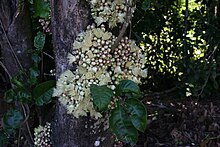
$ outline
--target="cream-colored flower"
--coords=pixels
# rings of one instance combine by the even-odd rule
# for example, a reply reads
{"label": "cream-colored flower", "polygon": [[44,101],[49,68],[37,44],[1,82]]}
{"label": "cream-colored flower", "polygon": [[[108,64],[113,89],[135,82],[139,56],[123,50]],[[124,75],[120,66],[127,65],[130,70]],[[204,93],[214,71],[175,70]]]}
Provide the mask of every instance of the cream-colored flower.
{"label": "cream-colored flower", "polygon": [[114,70],[115,73],[120,73],[118,74],[122,73],[121,67],[120,66],[116,66]]}
{"label": "cream-colored flower", "polygon": [[140,75],[141,73],[141,69],[139,67],[135,67],[132,69],[132,73],[136,76]]}
{"label": "cream-colored flower", "polygon": [[69,53],[68,52],[68,56],[67,56],[69,64],[71,64],[75,62],[76,61],[76,57],[73,55]]}
{"label": "cream-colored flower", "polygon": [[148,74],[148,70],[146,69],[142,70],[141,71],[141,77],[146,78]]}

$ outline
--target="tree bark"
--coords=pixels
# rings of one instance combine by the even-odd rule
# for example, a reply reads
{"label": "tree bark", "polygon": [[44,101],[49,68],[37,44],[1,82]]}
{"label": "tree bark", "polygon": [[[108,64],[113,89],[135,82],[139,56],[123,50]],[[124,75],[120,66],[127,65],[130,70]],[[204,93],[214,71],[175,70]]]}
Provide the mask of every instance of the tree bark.
{"label": "tree bark", "polygon": [[[52,29],[54,50],[56,66],[56,74],[58,79],[60,75],[63,72],[68,69],[74,70],[74,67],[72,65],[68,65],[67,54],[70,50],[74,41],[78,34],[82,32],[87,26],[91,21],[90,10],[88,4],[83,0],[51,0],[52,18]],[[91,119],[88,117],[82,117],[78,119],[74,118],[66,113],[65,108],[57,101],[55,114],[54,118],[54,122],[52,124],[52,141],[54,147],[93,147],[96,140],[106,139],[99,145],[104,147],[108,147],[112,146],[113,139],[110,133],[103,131],[103,126],[95,129],[90,127],[97,121]]]}
{"label": "tree bark", "polygon": [[16,74],[21,70],[29,68],[31,63],[31,58],[30,54],[28,54],[27,50],[32,48],[32,38],[31,19],[29,13],[29,8],[28,8],[26,0],[23,1],[21,5],[18,4],[20,0],[1,0],[0,5],[0,48],[2,53],[3,59],[4,64],[7,69],[9,74],[12,76]]}
{"label": "tree bark", "polygon": [[[28,49],[29,51],[32,47],[33,43],[32,32],[31,18],[29,12],[28,1],[26,0],[21,1],[19,0],[1,0],[0,3],[0,45],[1,53],[3,58],[3,62],[5,69],[4,69],[7,73],[9,76],[9,78],[11,78],[15,75],[20,74],[18,73],[22,71],[25,72],[31,65],[31,54],[28,54]],[[25,137],[28,142],[28,146],[33,146],[33,140],[30,135],[27,126],[28,122],[24,122],[26,123],[21,126],[22,133]],[[20,103],[15,106],[22,110]],[[23,77],[23,79],[25,82],[27,77]],[[0,105],[4,105],[5,104],[1,104],[2,102],[1,100]]]}

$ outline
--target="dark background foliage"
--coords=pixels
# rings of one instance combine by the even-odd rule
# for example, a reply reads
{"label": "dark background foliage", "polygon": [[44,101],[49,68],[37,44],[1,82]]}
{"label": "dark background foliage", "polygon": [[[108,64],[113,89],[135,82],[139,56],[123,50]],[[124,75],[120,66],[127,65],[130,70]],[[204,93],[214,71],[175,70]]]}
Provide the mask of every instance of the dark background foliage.
{"label": "dark background foliage", "polygon": [[148,77],[142,81],[145,83],[143,88],[149,92],[161,91],[169,89],[173,87],[179,87],[178,94],[183,97],[192,95],[196,97],[213,96],[218,94],[218,89],[219,81],[218,83],[219,49],[219,26],[220,10],[218,1],[206,1],[196,0],[198,1],[188,0],[184,1],[178,0],[171,1],[155,0],[142,0],[137,2],[137,8],[133,17],[131,30],[132,38],[135,38],[140,44],[146,56],[148,71]]}

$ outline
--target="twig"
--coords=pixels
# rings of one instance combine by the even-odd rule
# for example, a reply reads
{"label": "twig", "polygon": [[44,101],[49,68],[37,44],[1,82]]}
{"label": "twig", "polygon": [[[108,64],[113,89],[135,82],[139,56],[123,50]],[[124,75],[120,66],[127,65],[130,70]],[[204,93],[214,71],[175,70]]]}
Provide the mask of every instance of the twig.
{"label": "twig", "polygon": [[11,75],[4,64],[0,61],[0,64],[5,71],[8,75],[11,80],[12,78],[12,76]]}
{"label": "twig", "polygon": [[208,56],[207,60],[210,60],[208,59],[213,58],[215,52],[218,48],[220,42],[219,40],[216,46],[215,46],[213,51],[212,51],[211,55]]}
{"label": "twig", "polygon": [[[23,124],[26,123],[29,117],[30,111],[28,106],[21,104],[22,106],[22,108],[25,115],[26,113],[25,117],[25,121],[24,119]],[[26,112],[27,109],[27,114]],[[25,106],[25,108],[23,107]]]}
{"label": "twig", "polygon": [[125,22],[123,24],[122,29],[121,29],[119,34],[116,40],[112,46],[111,49],[112,49],[111,52],[113,52],[118,45],[122,38],[130,22],[132,14],[132,8],[133,8],[132,4],[129,4],[129,0],[125,0],[126,2],[127,9],[126,13]]}
{"label": "twig", "polygon": [[[27,119],[28,121],[29,115],[29,108],[26,104],[25,107],[24,108],[24,104],[20,103],[21,106],[25,117],[25,119],[23,123],[25,123],[27,128],[27,130],[29,134],[31,140],[32,141],[28,140],[29,144],[35,143],[34,142],[34,140],[30,131],[30,129]],[[26,109],[28,110],[28,114],[27,116],[25,108],[26,106]]]}
{"label": "twig", "polygon": [[52,59],[54,59],[54,57],[45,52],[42,53],[44,54],[51,58]]}

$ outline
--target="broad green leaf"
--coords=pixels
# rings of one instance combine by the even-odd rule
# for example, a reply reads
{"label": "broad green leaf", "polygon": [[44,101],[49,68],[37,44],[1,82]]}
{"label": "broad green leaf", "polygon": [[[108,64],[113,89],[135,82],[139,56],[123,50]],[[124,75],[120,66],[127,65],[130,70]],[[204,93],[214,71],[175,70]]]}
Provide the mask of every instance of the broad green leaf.
{"label": "broad green leaf", "polygon": [[9,103],[13,102],[16,98],[16,94],[14,90],[13,89],[9,89],[11,90],[6,91],[4,95],[4,100],[8,103]]}
{"label": "broad green leaf", "polygon": [[33,16],[34,18],[38,17],[46,19],[49,19],[50,9],[49,3],[48,3],[43,0],[34,0],[34,7],[33,5],[34,9],[34,13],[35,12]]}
{"label": "broad green leaf", "polygon": [[2,129],[0,129],[0,147],[6,147],[8,142],[8,136],[6,132]]}
{"label": "broad green leaf", "polygon": [[55,86],[56,82],[53,80],[49,80],[51,81],[47,81],[36,86],[33,90],[33,98],[35,99],[35,103],[39,106],[42,106],[43,104],[47,104],[51,102],[52,100],[53,89]]}
{"label": "broad green leaf", "polygon": [[13,109],[10,110],[4,115],[3,120],[3,126],[6,132],[9,134],[13,133],[15,129],[19,128],[23,119],[22,113],[20,111]]}
{"label": "broad green leaf", "polygon": [[45,39],[46,35],[42,32],[39,31],[37,34],[37,36],[35,36],[34,41],[34,48],[35,46],[37,50],[40,51],[43,49],[45,43]]}
{"label": "broad green leaf", "polygon": [[126,94],[131,96],[128,97],[130,98],[139,98],[141,96],[141,92],[138,85],[134,82],[130,80],[124,80],[120,81],[119,85],[116,86],[116,90],[115,91],[118,96],[121,96]]}
{"label": "broad green leaf", "polygon": [[90,84],[90,89],[93,100],[93,102],[98,111],[105,111],[108,107],[109,104],[111,100],[111,98],[113,95],[113,91],[111,89],[104,85],[102,86],[100,86],[93,84],[91,86]]}
{"label": "broad green leaf", "polygon": [[138,100],[136,99],[130,98],[132,99],[128,99],[125,101],[127,109],[125,109],[129,112],[130,116],[129,114],[132,123],[136,129],[142,132],[144,132],[147,124],[147,112],[144,105]]}
{"label": "broad green leaf", "polygon": [[125,109],[119,106],[119,107],[115,108],[117,109],[112,110],[111,115],[109,119],[109,122],[110,128],[117,137],[119,139],[127,143],[130,143],[131,145],[135,145],[137,141],[138,137],[138,132],[136,128],[133,125],[130,119],[129,120],[129,116],[126,112]]}

